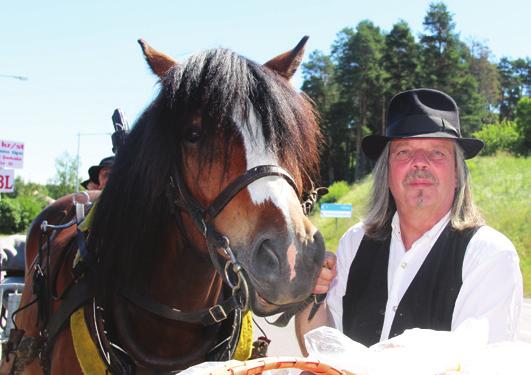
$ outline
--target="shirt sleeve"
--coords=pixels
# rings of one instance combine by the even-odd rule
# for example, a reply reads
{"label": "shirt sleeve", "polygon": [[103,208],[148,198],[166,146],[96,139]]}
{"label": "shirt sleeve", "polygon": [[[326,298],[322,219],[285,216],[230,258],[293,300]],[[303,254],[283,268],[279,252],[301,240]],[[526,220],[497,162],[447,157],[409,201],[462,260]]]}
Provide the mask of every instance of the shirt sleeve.
{"label": "shirt sleeve", "polygon": [[469,242],[464,258],[462,275],[463,283],[455,305],[452,322],[452,331],[468,319],[483,319],[489,323],[489,343],[515,339],[518,321],[523,298],[522,276],[519,266],[519,259],[514,246],[509,239],[492,228],[485,226],[479,229]]}
{"label": "shirt sleeve", "polygon": [[342,237],[339,242],[336,254],[337,258],[337,275],[332,283],[326,299],[327,305],[332,317],[335,328],[342,331],[343,297],[345,295],[349,272],[351,264],[354,259],[364,234],[362,223],[358,223],[347,231]]}

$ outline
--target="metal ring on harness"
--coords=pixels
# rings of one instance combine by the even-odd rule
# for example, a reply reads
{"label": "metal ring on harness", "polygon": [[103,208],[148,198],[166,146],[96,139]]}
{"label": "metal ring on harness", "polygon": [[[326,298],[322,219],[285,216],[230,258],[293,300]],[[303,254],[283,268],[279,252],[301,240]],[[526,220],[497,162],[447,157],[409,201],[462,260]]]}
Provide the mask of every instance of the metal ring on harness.
{"label": "metal ring on harness", "polygon": [[[225,281],[231,289],[234,296],[240,290],[242,294],[242,303],[243,301],[242,310],[245,311],[248,309],[248,305],[249,289],[247,281],[242,274],[242,268],[239,264],[226,261],[224,269],[224,275]],[[229,268],[232,264],[232,271],[236,274],[237,280],[236,286],[231,280],[229,274]]]}

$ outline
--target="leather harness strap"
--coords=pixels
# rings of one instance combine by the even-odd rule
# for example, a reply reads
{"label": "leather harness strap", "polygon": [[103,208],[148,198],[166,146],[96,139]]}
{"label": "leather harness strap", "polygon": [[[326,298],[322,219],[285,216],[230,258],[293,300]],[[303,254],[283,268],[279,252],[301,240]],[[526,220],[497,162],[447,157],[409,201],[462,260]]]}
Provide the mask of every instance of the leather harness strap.
{"label": "leather harness strap", "polygon": [[171,320],[190,323],[200,323],[205,326],[208,326],[222,321],[226,319],[230,313],[241,307],[241,302],[239,298],[234,295],[231,296],[221,303],[208,308],[189,312],[185,312],[165,305],[144,294],[140,294],[129,288],[122,288],[119,293],[129,301],[145,310],[162,317]]}
{"label": "leather harness strap", "polygon": [[58,309],[51,316],[42,332],[42,334],[46,341],[45,344],[45,348],[51,348],[57,335],[68,321],[73,312],[80,308],[83,305],[91,298],[91,285],[88,277],[83,277],[73,284],[64,298]]}

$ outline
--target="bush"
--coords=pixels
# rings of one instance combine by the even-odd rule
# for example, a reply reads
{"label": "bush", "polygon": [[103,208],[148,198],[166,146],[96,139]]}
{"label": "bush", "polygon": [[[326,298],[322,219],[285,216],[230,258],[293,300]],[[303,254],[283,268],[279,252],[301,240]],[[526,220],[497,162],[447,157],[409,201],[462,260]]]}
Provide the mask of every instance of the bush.
{"label": "bush", "polygon": [[20,196],[18,199],[19,204],[21,209],[20,214],[20,230],[25,231],[36,217],[44,208],[47,204],[47,202],[40,198],[31,196]]}
{"label": "bush", "polygon": [[516,123],[509,121],[504,121],[500,123],[490,124],[485,125],[478,131],[473,133],[474,137],[481,139],[485,142],[485,146],[482,152],[483,155],[490,155],[494,154],[498,151],[503,151],[515,154],[517,151],[520,140],[520,135]]}
{"label": "bush", "polygon": [[20,205],[17,200],[6,197],[3,197],[0,201],[0,232],[8,234],[16,233],[20,230],[21,224],[21,209]]}
{"label": "bush", "polygon": [[350,187],[347,182],[343,181],[338,181],[334,183],[328,188],[329,190],[328,194],[327,194],[321,198],[320,202],[323,203],[331,203],[336,202],[342,197],[350,191]]}
{"label": "bush", "polygon": [[3,197],[0,201],[0,233],[10,234],[24,232],[35,218],[47,204],[45,201],[36,197],[26,196],[20,196],[14,199],[7,197]]}

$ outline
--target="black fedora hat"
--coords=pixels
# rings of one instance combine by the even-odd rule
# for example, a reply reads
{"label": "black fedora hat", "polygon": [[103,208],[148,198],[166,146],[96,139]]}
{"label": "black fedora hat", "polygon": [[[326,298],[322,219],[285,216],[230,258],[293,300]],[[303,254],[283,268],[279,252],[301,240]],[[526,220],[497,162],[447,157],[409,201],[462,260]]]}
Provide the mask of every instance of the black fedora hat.
{"label": "black fedora hat", "polygon": [[87,179],[80,183],[81,186],[88,190],[88,185],[91,180],[89,179]]}
{"label": "black fedora hat", "polygon": [[362,140],[362,149],[369,158],[375,160],[379,157],[386,144],[392,139],[409,138],[445,138],[454,139],[462,148],[466,159],[472,158],[477,155],[484,145],[483,141],[473,138],[465,138],[461,137],[459,114],[457,104],[449,95],[437,90],[420,88],[406,91],[397,94],[391,99],[387,115],[387,122],[386,135],[369,135]]}
{"label": "black fedora hat", "polygon": [[88,171],[89,175],[89,179],[86,181],[88,186],[88,184],[89,180],[97,183],[95,184],[99,184],[99,172],[102,168],[107,167],[112,167],[114,163],[115,158],[114,156],[110,156],[105,158],[101,160],[99,164],[95,166],[91,166]]}

